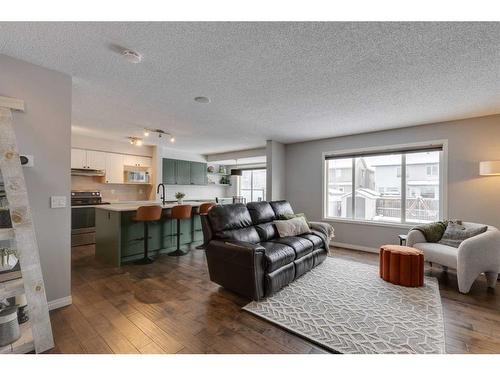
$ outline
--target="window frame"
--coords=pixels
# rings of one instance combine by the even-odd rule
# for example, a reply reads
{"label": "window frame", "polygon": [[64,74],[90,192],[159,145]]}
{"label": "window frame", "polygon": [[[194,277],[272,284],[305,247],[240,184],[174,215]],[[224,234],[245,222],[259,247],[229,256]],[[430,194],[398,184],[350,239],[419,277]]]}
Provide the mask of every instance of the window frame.
{"label": "window frame", "polygon": [[[253,168],[239,168],[243,171],[250,171],[251,173],[251,181],[250,186],[251,184],[251,189],[246,189],[242,188],[242,183],[241,181],[238,187],[238,195],[242,197],[241,191],[244,190],[250,190],[251,199],[253,199],[254,190],[258,190],[260,191],[262,189],[254,189],[253,186],[253,175],[254,171],[261,170],[262,170],[266,171],[267,167],[257,167]],[[263,201],[265,201],[267,197],[267,189],[268,188],[264,189],[264,197]],[[258,202],[256,201],[250,200],[252,201],[250,202]],[[266,177],[266,182],[267,180],[267,175]]]}
{"label": "window frame", "polygon": [[[382,222],[349,218],[327,217],[328,170],[327,165],[328,157],[347,157],[358,154],[371,153],[403,152],[412,149],[422,148],[423,153],[425,148],[434,147],[442,147],[442,151],[440,154],[439,169],[440,221],[444,218],[448,217],[447,192],[448,170],[448,140],[446,139],[428,141],[405,144],[392,144],[388,145],[353,149],[348,149],[328,151],[322,152],[321,158],[322,166],[322,220],[328,222],[344,223],[384,227],[401,228],[408,229],[416,225],[416,223],[409,223],[404,221],[400,223]],[[407,178],[406,171],[406,154],[402,153],[401,178],[401,210],[405,213],[402,217],[406,218],[406,190],[405,186]],[[355,171],[353,167],[352,175],[353,182],[355,178]],[[354,208],[354,198],[353,201],[353,210]]]}

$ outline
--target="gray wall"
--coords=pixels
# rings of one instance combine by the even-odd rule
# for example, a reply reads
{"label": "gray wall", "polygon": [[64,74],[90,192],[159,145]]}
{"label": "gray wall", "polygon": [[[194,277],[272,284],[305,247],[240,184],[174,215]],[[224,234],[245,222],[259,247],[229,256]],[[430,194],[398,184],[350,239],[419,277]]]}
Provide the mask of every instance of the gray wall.
{"label": "gray wall", "polygon": [[[39,248],[48,301],[71,296],[70,245],[70,182],[71,112],[71,77],[0,54],[0,95],[18,98],[24,100],[26,109],[25,113],[14,113],[14,124],[20,152],[34,155],[35,166],[24,170]],[[67,197],[68,208],[50,209],[50,199],[51,195],[63,195]]]}
{"label": "gray wall", "polygon": [[[292,144],[286,145],[286,195],[297,212],[304,212],[311,220],[320,220],[322,215],[322,152],[368,147],[392,145],[448,139],[448,180],[447,191],[448,217],[458,219],[489,224],[500,227],[500,176],[484,177],[479,176],[479,160],[500,160],[500,115],[492,116],[371,133]],[[337,242],[355,245],[359,247],[376,248],[385,243],[397,243],[397,233],[404,233],[407,229],[334,222]]]}
{"label": "gray wall", "polygon": [[286,159],[286,149],[284,144],[272,140],[268,140],[266,146],[266,158],[267,162],[266,183],[266,200],[278,200],[285,199],[286,193],[286,187],[285,183],[286,177],[285,173]]}

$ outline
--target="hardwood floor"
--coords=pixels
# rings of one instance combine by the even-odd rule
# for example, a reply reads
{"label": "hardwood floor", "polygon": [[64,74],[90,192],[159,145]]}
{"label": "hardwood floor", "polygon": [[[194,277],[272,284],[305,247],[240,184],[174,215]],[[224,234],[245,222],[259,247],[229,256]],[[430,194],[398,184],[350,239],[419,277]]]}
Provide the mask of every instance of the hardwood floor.
{"label": "hardwood floor", "polygon": [[[161,256],[155,263],[143,266],[127,265],[121,268],[107,267],[93,260],[94,247],[73,248],[72,265],[72,305],[50,312],[55,342],[53,353],[328,353],[324,349],[291,333],[241,310],[247,300],[221,288],[209,281],[204,252],[200,250],[193,250],[184,257]],[[425,273],[439,279],[445,318],[446,346],[448,353],[500,353],[500,292],[486,288],[484,277],[476,281],[469,295],[458,294],[456,276],[452,271],[444,274],[439,267],[427,268]],[[378,264],[378,255],[336,248],[331,250],[332,256],[350,259],[370,264]]]}

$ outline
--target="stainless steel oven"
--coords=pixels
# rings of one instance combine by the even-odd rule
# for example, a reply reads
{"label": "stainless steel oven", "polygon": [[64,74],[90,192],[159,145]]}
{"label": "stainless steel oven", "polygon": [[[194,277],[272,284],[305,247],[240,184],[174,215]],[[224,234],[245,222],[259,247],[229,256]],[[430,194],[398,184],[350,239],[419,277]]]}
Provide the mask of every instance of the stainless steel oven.
{"label": "stainless steel oven", "polygon": [[71,191],[72,218],[71,225],[72,229],[71,236],[71,247],[78,246],[95,244],[95,205],[109,204],[107,202],[103,202],[99,191]]}

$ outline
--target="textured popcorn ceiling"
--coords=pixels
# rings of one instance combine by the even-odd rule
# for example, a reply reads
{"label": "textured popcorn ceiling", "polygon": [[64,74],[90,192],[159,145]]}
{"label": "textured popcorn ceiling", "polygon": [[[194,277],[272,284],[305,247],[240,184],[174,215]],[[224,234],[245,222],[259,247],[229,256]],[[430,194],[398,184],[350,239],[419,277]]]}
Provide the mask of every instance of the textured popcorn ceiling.
{"label": "textured popcorn ceiling", "polygon": [[[500,23],[16,23],[0,23],[0,53],[73,75],[73,128],[76,133],[121,140],[130,135],[141,135],[140,126],[160,128],[174,133],[178,141],[174,147],[181,150],[209,153],[264,146],[266,138],[286,143],[500,113]],[[128,63],[115,51],[117,45],[133,49],[144,55],[143,63],[136,65]],[[209,96],[211,104],[198,104],[192,100],[197,96]]]}

